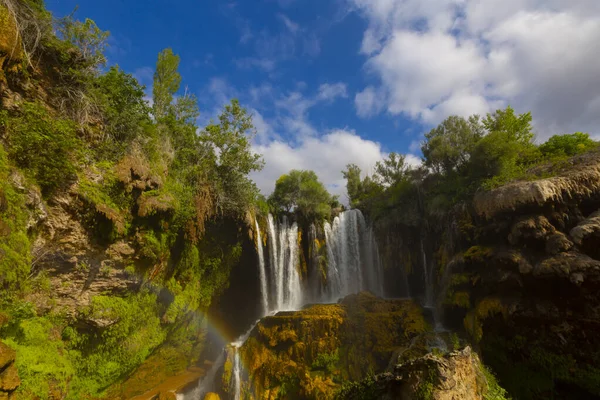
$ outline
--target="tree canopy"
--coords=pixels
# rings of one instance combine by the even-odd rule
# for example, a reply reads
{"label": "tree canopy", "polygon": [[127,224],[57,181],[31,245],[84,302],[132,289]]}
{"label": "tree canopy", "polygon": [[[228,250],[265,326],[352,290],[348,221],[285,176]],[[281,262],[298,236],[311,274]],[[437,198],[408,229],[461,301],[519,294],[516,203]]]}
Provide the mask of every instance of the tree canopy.
{"label": "tree canopy", "polygon": [[287,212],[295,212],[308,220],[327,219],[331,214],[332,205],[336,205],[337,201],[337,196],[331,196],[325,187],[319,180],[314,171],[292,170],[287,174],[283,175],[277,180],[275,189],[269,199],[271,206],[277,210],[283,210]]}

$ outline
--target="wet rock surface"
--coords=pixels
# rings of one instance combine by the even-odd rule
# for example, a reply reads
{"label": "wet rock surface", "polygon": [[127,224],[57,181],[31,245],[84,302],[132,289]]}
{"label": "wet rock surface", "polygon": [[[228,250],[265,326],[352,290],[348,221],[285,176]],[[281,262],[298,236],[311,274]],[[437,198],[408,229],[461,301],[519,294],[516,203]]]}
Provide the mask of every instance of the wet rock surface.
{"label": "wet rock surface", "polygon": [[15,390],[18,388],[21,382],[18,375],[17,369],[15,364],[16,352],[0,341],[0,399],[13,399]]}
{"label": "wet rock surface", "polygon": [[377,375],[371,379],[342,392],[340,398],[349,400],[366,398],[388,400],[398,399],[409,400],[429,399],[442,400],[478,400],[486,398],[487,394],[495,390],[503,390],[497,388],[494,382],[489,382],[483,367],[476,353],[472,351],[470,347],[443,355],[429,353],[422,357],[395,366],[393,371]]}
{"label": "wet rock surface", "polygon": [[[420,307],[411,300],[386,300],[378,298],[366,292],[349,296],[336,304],[308,306],[297,312],[281,312],[274,316],[264,318],[258,324],[240,350],[243,362],[247,369],[245,380],[246,390],[256,394],[256,398],[275,398],[285,394],[285,398],[332,399],[343,381],[363,379],[371,371],[385,371],[393,354],[409,347],[412,339],[428,329]],[[222,384],[226,395],[229,382]],[[225,364],[225,372],[232,367]]]}

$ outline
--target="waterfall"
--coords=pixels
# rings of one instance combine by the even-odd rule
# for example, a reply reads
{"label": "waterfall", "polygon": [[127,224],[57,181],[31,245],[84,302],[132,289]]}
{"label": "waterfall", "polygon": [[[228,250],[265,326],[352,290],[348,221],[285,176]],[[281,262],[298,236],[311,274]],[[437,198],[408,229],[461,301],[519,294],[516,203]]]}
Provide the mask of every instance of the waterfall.
{"label": "waterfall", "polygon": [[194,390],[189,393],[184,395],[179,393],[177,396],[177,400],[202,400],[207,393],[211,392],[214,388],[214,381],[217,373],[219,369],[223,366],[225,362],[225,358],[226,354],[224,348],[223,350],[207,372],[205,376],[199,380],[198,384]]}
{"label": "waterfall", "polygon": [[266,300],[270,306],[269,311],[274,312],[285,310],[296,310],[302,305],[303,295],[300,275],[298,271],[299,256],[298,241],[298,227],[295,222],[290,226],[286,217],[283,217],[282,222],[277,226],[272,215],[268,214],[268,224],[269,234],[268,238],[269,250],[269,266],[272,278],[270,281],[271,285],[271,291],[266,286],[266,278],[263,290],[263,295],[271,296],[270,301]]}
{"label": "waterfall", "polygon": [[232,375],[230,385],[231,393],[233,393],[234,399],[232,400],[240,400],[241,396],[241,375],[242,369],[241,364],[241,360],[239,352],[240,347],[245,343],[254,328],[259,321],[256,321],[249,329],[234,342],[229,345],[233,350],[233,364]]}
{"label": "waterfall", "polygon": [[269,312],[268,297],[267,280],[266,275],[264,255],[260,228],[257,221],[255,221],[256,232],[257,238],[257,250],[259,262],[259,270],[261,289],[263,311],[263,315]]}
{"label": "waterfall", "polygon": [[420,244],[420,248],[422,257],[423,273],[425,289],[425,297],[424,306],[430,308],[435,306],[434,302],[433,283],[431,280],[431,272],[428,265],[423,243],[423,239],[421,239]]}
{"label": "waterfall", "polygon": [[383,289],[382,270],[378,248],[372,229],[367,224],[360,210],[350,210],[342,213],[334,219],[332,225],[326,222],[324,227],[328,258],[327,279],[327,291],[330,301],[336,300],[341,297],[367,289],[377,295],[383,295]]}
{"label": "waterfall", "polygon": [[240,400],[241,396],[241,364],[239,352],[239,348],[234,346],[234,357],[232,377],[232,392],[234,395],[234,400]]}

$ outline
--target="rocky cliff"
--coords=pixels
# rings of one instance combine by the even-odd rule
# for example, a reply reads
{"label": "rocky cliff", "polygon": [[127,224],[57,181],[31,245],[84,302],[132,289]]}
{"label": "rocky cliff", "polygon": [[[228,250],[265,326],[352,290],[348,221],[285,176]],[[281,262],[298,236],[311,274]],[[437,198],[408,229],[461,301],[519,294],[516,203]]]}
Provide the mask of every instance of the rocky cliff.
{"label": "rocky cliff", "polygon": [[[410,347],[411,340],[429,328],[419,306],[410,300],[383,300],[364,292],[358,295],[348,296],[338,304],[308,306],[299,312],[281,312],[276,315],[262,319],[254,329],[247,341],[240,349],[241,359],[247,370],[245,387],[247,392],[256,394],[257,398],[307,398],[320,399],[333,398],[341,383],[348,380],[359,380],[371,373],[384,371],[394,354]],[[224,388],[229,387],[226,375]]]}
{"label": "rocky cliff", "polygon": [[399,226],[395,231],[379,230],[381,242],[399,242],[397,259],[408,260],[404,268],[414,296],[426,299],[426,273],[430,277],[429,290],[435,294],[437,314],[446,327],[466,333],[487,364],[498,374],[501,383],[514,398],[525,399],[559,398],[576,399],[600,396],[600,335],[600,299],[598,295],[600,272],[600,217],[600,189],[599,185],[600,153],[592,152],[572,158],[558,166],[537,167],[538,180],[516,182],[476,195],[472,202],[462,203],[444,216],[423,216],[419,223]]}

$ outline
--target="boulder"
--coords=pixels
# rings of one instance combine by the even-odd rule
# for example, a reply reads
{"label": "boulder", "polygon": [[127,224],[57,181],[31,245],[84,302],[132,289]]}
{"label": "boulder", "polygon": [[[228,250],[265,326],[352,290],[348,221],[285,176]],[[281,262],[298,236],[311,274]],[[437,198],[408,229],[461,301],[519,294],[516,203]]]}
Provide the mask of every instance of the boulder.
{"label": "boulder", "polygon": [[[499,387],[494,378],[485,370],[476,353],[472,351],[469,346],[462,350],[453,352],[443,355],[430,353],[414,360],[396,366],[393,371],[378,375],[342,391],[339,398],[348,399],[375,398],[385,400],[399,399],[412,400],[422,399],[443,400],[481,400],[486,399],[488,394],[494,393],[496,395],[506,393],[503,389]],[[488,397],[492,398],[503,398],[501,397]]]}
{"label": "boulder", "polygon": [[15,364],[16,352],[6,345],[0,342],[0,400],[5,399],[12,399],[11,395],[19,386],[21,382],[19,378],[17,368]]}
{"label": "boulder", "polygon": [[574,243],[579,247],[581,251],[595,259],[600,260],[600,211],[597,211],[581,222],[574,228],[570,231],[570,235]]}

